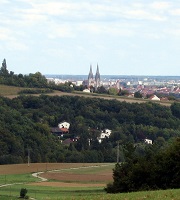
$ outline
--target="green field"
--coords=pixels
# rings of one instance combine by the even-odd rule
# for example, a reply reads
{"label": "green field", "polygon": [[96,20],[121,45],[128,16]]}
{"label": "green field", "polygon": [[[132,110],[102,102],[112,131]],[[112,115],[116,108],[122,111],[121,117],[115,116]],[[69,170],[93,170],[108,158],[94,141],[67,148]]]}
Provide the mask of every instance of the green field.
{"label": "green field", "polygon": [[[120,200],[165,200],[180,200],[180,189],[168,190],[151,191],[135,192],[129,193],[111,194],[107,194],[104,190],[103,186],[96,186],[90,185],[86,182],[87,186],[81,186],[81,183],[78,187],[79,181],[74,179],[72,182],[69,182],[69,186],[59,186],[58,183],[63,183],[57,180],[56,180],[55,184],[50,186],[46,186],[36,183],[40,179],[32,177],[31,173],[26,174],[20,174],[0,175],[0,195],[0,200],[17,200],[19,196],[21,188],[26,188],[28,191],[27,195],[31,198],[39,200]],[[109,165],[97,167],[91,167],[83,168],[81,167],[77,168],[73,168],[71,163],[68,168],[59,170],[55,173],[77,174],[87,174],[87,176],[93,174],[97,175],[105,172],[109,173],[112,169],[114,165]],[[70,184],[76,182],[77,184],[75,187]],[[4,187],[1,186],[5,184],[11,184]],[[52,184],[51,179],[47,184]],[[33,182],[37,185],[32,184]]]}
{"label": "green field", "polygon": [[20,87],[11,86],[3,85],[0,84],[0,94],[1,96],[12,95],[17,95],[19,91],[24,90],[24,88]]}
{"label": "green field", "polygon": [[38,178],[33,177],[32,174],[15,174],[13,175],[0,175],[0,185],[8,184],[17,183],[33,182],[39,181],[38,180]]}
{"label": "green field", "polygon": [[113,170],[115,164],[114,163],[112,164],[107,164],[103,165],[103,163],[100,167],[98,166],[86,167],[66,169],[61,169],[60,172],[64,172],[74,174],[80,174],[78,173],[85,174],[98,174],[102,172],[102,171],[104,172],[108,171],[106,172],[112,171],[112,168]]}
{"label": "green field", "polygon": [[[10,98],[13,98],[17,96],[20,91],[28,89],[32,90],[36,90],[38,88],[29,88],[21,87],[9,86],[0,84],[0,96],[6,96]],[[40,89],[43,90],[43,88]],[[47,92],[46,94],[48,94]]]}
{"label": "green field", "polygon": [[114,200],[118,199],[123,200],[173,200],[180,200],[180,189],[172,190],[166,190],[138,192],[129,193],[111,194],[106,194],[103,189],[104,188],[72,188],[46,187],[40,187],[27,185],[23,184],[24,185],[20,185],[8,186],[4,188],[0,188],[0,198],[1,200],[8,199],[15,199],[19,196],[19,192],[21,188],[26,188],[28,191],[27,195],[32,198],[34,198],[40,200],[63,200],[61,199],[68,200],[110,200]]}

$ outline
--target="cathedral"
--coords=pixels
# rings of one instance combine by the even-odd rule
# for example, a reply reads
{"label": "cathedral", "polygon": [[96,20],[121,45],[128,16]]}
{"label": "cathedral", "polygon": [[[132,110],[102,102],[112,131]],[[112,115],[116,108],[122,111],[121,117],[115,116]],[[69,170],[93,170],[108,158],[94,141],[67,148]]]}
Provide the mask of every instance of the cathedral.
{"label": "cathedral", "polygon": [[96,72],[95,77],[93,76],[92,67],[91,65],[90,68],[90,69],[88,77],[88,87],[92,86],[95,87],[96,90],[99,86],[100,88],[100,77],[99,68],[97,64],[97,68]]}

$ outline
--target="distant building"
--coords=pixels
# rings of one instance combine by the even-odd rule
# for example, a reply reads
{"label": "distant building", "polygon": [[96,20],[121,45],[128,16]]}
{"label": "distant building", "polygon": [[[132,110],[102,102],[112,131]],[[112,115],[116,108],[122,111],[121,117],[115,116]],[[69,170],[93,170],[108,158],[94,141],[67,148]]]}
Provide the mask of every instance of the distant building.
{"label": "distant building", "polygon": [[87,85],[88,87],[92,86],[95,87],[96,90],[99,86],[100,88],[101,83],[100,85],[100,77],[99,68],[97,64],[97,68],[96,72],[95,77],[93,76],[92,67],[91,65],[90,68],[90,69],[88,77]]}
{"label": "distant building", "polygon": [[152,140],[148,139],[145,139],[144,142],[148,144],[152,144]]}
{"label": "distant building", "polygon": [[155,95],[152,96],[148,99],[156,101],[160,101],[160,98],[159,98]]}
{"label": "distant building", "polygon": [[70,125],[71,124],[65,121],[60,123],[59,122],[58,126],[60,129],[63,128],[69,129]]}
{"label": "distant building", "polygon": [[103,139],[107,137],[108,139],[109,137],[110,136],[112,131],[109,129],[105,129],[105,130],[101,132],[100,137],[98,139],[99,143],[101,143]]}
{"label": "distant building", "polygon": [[53,127],[51,128],[51,132],[54,136],[55,135],[59,137],[63,137],[64,134],[68,134],[69,132],[70,123],[64,121],[64,122],[59,123],[58,126],[59,127]]}
{"label": "distant building", "polygon": [[83,92],[88,93],[90,93],[90,90],[88,89],[84,89]]}

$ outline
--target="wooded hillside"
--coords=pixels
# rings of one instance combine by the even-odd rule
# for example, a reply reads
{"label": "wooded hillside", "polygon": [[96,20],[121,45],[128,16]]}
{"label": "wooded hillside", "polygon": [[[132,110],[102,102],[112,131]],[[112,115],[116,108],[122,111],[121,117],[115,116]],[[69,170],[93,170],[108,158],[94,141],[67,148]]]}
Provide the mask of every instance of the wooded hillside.
{"label": "wooded hillside", "polygon": [[[30,152],[31,162],[115,162],[117,158],[117,140],[120,145],[120,161],[128,159],[130,151],[139,156],[144,155],[145,149],[151,146],[144,143],[145,138],[151,139],[154,146],[161,148],[169,143],[172,138],[180,136],[180,107],[178,103],[174,103],[171,107],[167,107],[152,103],[131,104],[124,102],[119,102],[115,100],[106,100],[73,96],[61,96],[63,97],[42,95],[39,97],[23,95],[11,100],[0,96],[0,164],[13,163],[18,163],[27,162],[28,148]],[[51,134],[50,128],[55,127],[64,120],[70,123],[70,127],[69,134],[62,139],[79,137],[78,141],[64,146],[57,137]],[[111,129],[112,133],[109,138],[105,138],[100,144],[97,139],[103,129]]]}

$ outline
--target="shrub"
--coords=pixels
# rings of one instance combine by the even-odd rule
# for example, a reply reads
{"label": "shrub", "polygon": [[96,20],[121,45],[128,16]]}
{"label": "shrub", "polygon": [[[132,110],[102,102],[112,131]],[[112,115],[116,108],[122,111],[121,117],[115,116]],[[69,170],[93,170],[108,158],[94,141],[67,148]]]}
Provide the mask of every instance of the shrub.
{"label": "shrub", "polygon": [[20,198],[25,198],[27,193],[27,189],[25,188],[21,188],[20,193]]}

